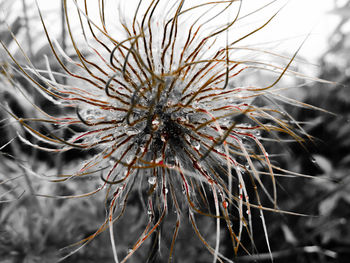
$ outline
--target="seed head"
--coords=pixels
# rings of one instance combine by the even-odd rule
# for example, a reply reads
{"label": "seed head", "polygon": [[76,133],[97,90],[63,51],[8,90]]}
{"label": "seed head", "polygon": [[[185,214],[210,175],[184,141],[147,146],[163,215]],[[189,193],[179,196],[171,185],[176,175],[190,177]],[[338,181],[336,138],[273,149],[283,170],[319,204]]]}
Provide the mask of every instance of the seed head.
{"label": "seed head", "polygon": [[[252,211],[257,210],[260,216],[268,245],[268,241],[263,210],[279,211],[274,171],[280,169],[270,161],[270,156],[265,149],[265,139],[281,142],[287,135],[302,143],[302,130],[289,114],[284,112],[271,91],[288,69],[295,56],[282,67],[240,57],[240,51],[259,52],[255,50],[238,46],[242,41],[268,25],[274,16],[258,27],[233,40],[228,36],[243,18],[241,14],[242,1],[237,0],[188,3],[180,1],[139,1],[131,13],[120,4],[118,18],[109,16],[106,1],[98,1],[98,21],[90,14],[88,1],[81,5],[76,1],[63,1],[67,28],[71,42],[71,49],[65,50],[53,39],[39,9],[42,24],[53,56],[62,68],[61,73],[53,71],[49,65],[45,71],[40,71],[33,66],[26,54],[27,66],[20,65],[3,43],[4,48],[20,71],[46,99],[57,104],[62,110],[59,116],[49,114],[37,108],[45,117],[40,119],[22,119],[11,113],[16,120],[40,142],[44,142],[51,147],[32,142],[19,135],[20,139],[31,146],[50,152],[63,152],[77,149],[82,151],[93,150],[94,155],[87,158],[73,174],[56,180],[64,180],[101,174],[101,185],[87,196],[105,190],[108,214],[104,223],[95,233],[83,241],[87,243],[109,226],[115,261],[118,262],[118,247],[115,242],[113,227],[127,208],[129,195],[138,195],[145,210],[145,229],[130,250],[124,255],[123,262],[130,258],[151,236],[161,235],[161,227],[167,219],[176,221],[170,244],[163,244],[169,248],[169,262],[173,258],[175,243],[182,221],[188,217],[196,235],[216,260],[232,262],[220,252],[220,226],[224,223],[235,254],[240,249],[247,251],[246,245],[241,243],[242,235],[248,235],[253,243]],[[258,69],[269,70],[276,73],[275,80],[267,87],[243,86],[238,85],[242,74],[246,79]],[[30,124],[36,121],[73,129],[78,126],[84,130],[77,131],[68,139],[55,133],[45,134]],[[216,225],[215,243],[209,243],[196,223],[197,214],[212,219]],[[263,207],[259,196],[263,192],[273,204],[271,208]],[[264,186],[264,182],[272,182],[272,193]],[[230,13],[230,20],[223,22],[219,19]],[[171,211],[176,212],[175,220],[167,217]],[[79,19],[73,23],[71,16],[74,11]],[[77,24],[83,37],[83,42],[76,31]]]}

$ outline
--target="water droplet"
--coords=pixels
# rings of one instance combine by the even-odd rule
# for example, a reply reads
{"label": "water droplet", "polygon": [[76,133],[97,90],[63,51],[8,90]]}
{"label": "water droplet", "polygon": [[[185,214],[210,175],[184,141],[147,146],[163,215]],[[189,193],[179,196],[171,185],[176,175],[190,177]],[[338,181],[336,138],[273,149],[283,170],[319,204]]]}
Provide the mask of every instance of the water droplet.
{"label": "water droplet", "polygon": [[194,109],[198,109],[199,107],[199,102],[198,101],[194,101],[192,105]]}
{"label": "water droplet", "polygon": [[167,163],[167,168],[172,169],[176,168],[174,167],[176,166],[172,163],[168,164]]}
{"label": "water droplet", "polygon": [[151,135],[149,134],[145,134],[144,137],[144,141],[149,141],[151,139]]}
{"label": "water droplet", "polygon": [[126,162],[127,164],[131,164],[131,163],[133,160],[133,156],[129,155],[128,157],[127,155]]}
{"label": "water droplet", "polygon": [[175,104],[173,100],[169,99],[167,102],[167,106],[169,107]]}
{"label": "water droplet", "polygon": [[310,157],[310,159],[312,163],[317,165],[317,162],[315,158],[314,157]]}
{"label": "water droplet", "polygon": [[248,142],[248,137],[244,136],[241,137],[241,142],[244,144]]}
{"label": "water droplet", "polygon": [[152,122],[152,125],[158,126],[160,122],[159,121],[158,119],[154,119]]}
{"label": "water droplet", "polygon": [[168,156],[167,154],[166,162],[169,164],[174,164],[176,160],[174,159],[176,159],[175,156],[169,154]]}
{"label": "water droplet", "polygon": [[156,183],[156,179],[158,179],[154,176],[152,176],[148,178],[148,183],[152,185],[154,185]]}
{"label": "water droplet", "polygon": [[180,124],[182,124],[186,122],[186,119],[183,117],[178,117],[177,120]]}
{"label": "water droplet", "polygon": [[200,148],[200,143],[197,141],[193,140],[192,143],[193,147],[197,150],[201,149]]}
{"label": "water droplet", "polygon": [[164,190],[165,194],[168,194],[168,189],[166,187]]}
{"label": "water droplet", "polygon": [[152,213],[151,209],[150,211],[149,209],[147,212],[148,215],[151,215]]}
{"label": "water droplet", "polygon": [[138,129],[131,127],[130,127],[126,129],[125,132],[128,136],[130,136],[138,134],[140,131]]}
{"label": "water droplet", "polygon": [[88,115],[86,118],[87,120],[92,121],[98,119],[93,115]]}
{"label": "water droplet", "polygon": [[229,127],[231,123],[231,120],[226,120],[228,119],[222,121],[222,126],[227,127]]}

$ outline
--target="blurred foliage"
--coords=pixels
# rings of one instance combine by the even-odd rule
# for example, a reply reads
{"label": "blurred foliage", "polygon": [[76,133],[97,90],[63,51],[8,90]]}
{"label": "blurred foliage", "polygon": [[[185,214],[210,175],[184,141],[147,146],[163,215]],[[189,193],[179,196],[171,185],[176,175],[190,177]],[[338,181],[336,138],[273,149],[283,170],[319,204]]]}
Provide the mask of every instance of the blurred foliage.
{"label": "blurred foliage", "polygon": [[[304,102],[328,110],[336,115],[300,108],[295,111],[297,120],[305,121],[305,130],[314,137],[314,142],[308,145],[308,153],[296,146],[290,146],[295,158],[284,161],[285,168],[315,177],[315,179],[303,178],[280,178],[279,201],[280,207],[284,210],[307,214],[312,216],[285,216],[277,214],[268,214],[267,219],[271,244],[275,262],[347,262],[350,257],[350,135],[350,61],[348,57],[350,46],[350,1],[334,9],[333,13],[340,18],[340,22],[329,40],[329,49],[321,60],[321,71],[320,78],[337,82],[334,86],[316,83],[305,94]],[[1,150],[0,161],[1,170],[0,199],[0,263],[21,262],[55,262],[59,257],[58,250],[93,234],[103,221],[105,213],[103,196],[84,200],[54,199],[39,197],[32,194],[67,195],[89,189],[90,181],[84,183],[72,181],[69,187],[37,180],[30,174],[54,174],[59,172],[53,167],[60,167],[63,158],[71,159],[78,157],[60,155],[55,159],[35,150],[24,149],[16,143],[6,144],[14,138],[14,131],[4,122],[8,118],[0,110],[0,146]],[[6,64],[0,53],[0,82],[1,88],[0,99],[7,102],[19,116],[25,116],[30,110],[33,117],[34,112],[28,102],[19,104],[17,98],[18,92],[14,84],[9,81],[6,74],[11,74],[22,86],[27,87],[25,80]],[[198,242],[192,242],[197,238],[190,226],[182,226],[182,231],[179,235],[176,249],[179,262],[189,262],[186,258],[198,258],[197,262],[209,262],[209,255]],[[88,249],[81,250],[63,262],[113,262],[111,253],[108,234],[104,233],[88,245]],[[135,200],[134,207],[130,208],[117,227],[118,240],[134,240],[134,236],[138,236],[139,219],[143,213]],[[26,29],[23,17],[19,16],[1,22],[0,37],[6,45],[11,46],[13,39],[3,22],[7,22],[15,35],[25,34]],[[256,226],[255,235],[256,246],[260,248],[266,246],[261,226]],[[267,249],[258,257],[239,257],[237,262],[245,262],[263,260],[270,261],[270,256],[266,254]],[[42,51],[49,50],[49,46],[42,46],[33,55],[33,62],[38,65],[44,65]],[[147,247],[135,255],[132,262],[138,262],[142,257],[138,254],[147,251]],[[9,8],[9,1],[0,1],[1,8]],[[208,229],[208,237],[210,227],[201,222],[203,229]],[[117,248],[124,252],[129,248],[121,246]],[[68,172],[73,164],[63,167]],[[164,225],[165,231],[173,225]],[[36,100],[40,100],[40,96],[32,95]],[[164,239],[170,239],[165,232]],[[27,93],[32,92],[28,86]],[[129,242],[119,242],[125,245]],[[52,104],[45,107],[52,108]],[[50,130],[49,126],[44,128]]]}
{"label": "blurred foliage", "polygon": [[273,215],[267,220],[276,221],[270,225],[270,235],[273,243],[275,262],[348,262],[350,255],[350,145],[350,67],[349,59],[350,41],[350,1],[343,3],[337,1],[334,9],[331,13],[339,18],[339,23],[329,38],[329,47],[320,60],[320,78],[332,81],[338,84],[333,85],[316,83],[304,90],[304,102],[329,111],[332,114],[302,108],[294,109],[296,119],[305,122],[304,128],[315,139],[309,143],[306,151],[296,146],[291,147],[295,157],[285,162],[285,167],[294,171],[313,176],[316,179],[301,178],[281,179],[281,187],[279,197],[279,205],[287,210],[300,212],[312,216],[300,217],[282,217]]}

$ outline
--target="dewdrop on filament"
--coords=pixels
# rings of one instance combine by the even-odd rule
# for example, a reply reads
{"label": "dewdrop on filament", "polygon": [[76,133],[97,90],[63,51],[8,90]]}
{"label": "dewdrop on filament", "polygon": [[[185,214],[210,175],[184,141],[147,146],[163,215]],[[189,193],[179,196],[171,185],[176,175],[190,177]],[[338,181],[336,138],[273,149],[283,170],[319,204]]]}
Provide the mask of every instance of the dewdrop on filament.
{"label": "dewdrop on filament", "polygon": [[152,176],[148,178],[148,182],[150,185],[154,185],[156,182],[157,178],[154,176]]}

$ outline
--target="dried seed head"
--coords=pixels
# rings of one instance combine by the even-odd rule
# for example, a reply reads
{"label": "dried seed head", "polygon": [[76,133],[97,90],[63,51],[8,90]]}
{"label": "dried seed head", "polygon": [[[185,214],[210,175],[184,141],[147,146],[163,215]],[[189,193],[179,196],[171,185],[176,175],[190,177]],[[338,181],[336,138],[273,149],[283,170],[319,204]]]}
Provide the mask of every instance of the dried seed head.
{"label": "dried seed head", "polygon": [[[301,131],[294,131],[286,118],[290,118],[275,105],[273,94],[266,92],[277,84],[294,58],[279,72],[275,66],[255,60],[239,59],[239,50],[254,52],[250,48],[237,47],[240,41],[263,29],[271,20],[231,41],[228,36],[232,29],[238,25],[243,17],[240,13],[242,0],[203,2],[191,5],[184,1],[139,1],[131,18],[119,14],[119,26],[122,31],[117,33],[110,32],[110,28],[116,20],[107,16],[105,1],[97,1],[100,21],[96,22],[88,12],[88,7],[80,6],[77,1],[70,1],[71,7],[64,1],[68,31],[72,42],[75,58],[70,58],[50,36],[44,18],[42,23],[54,56],[61,66],[68,82],[59,83],[50,69],[43,75],[28,62],[27,68],[17,64],[23,75],[48,99],[59,103],[63,107],[76,108],[75,116],[69,110],[62,116],[53,116],[45,113],[47,120],[40,119],[39,122],[51,122],[65,128],[78,124],[87,130],[77,132],[69,139],[59,138],[53,134],[47,136],[31,127],[26,120],[11,115],[38,139],[56,146],[45,150],[61,152],[76,148],[82,150],[97,149],[96,154],[84,162],[73,177],[103,171],[102,178],[104,185],[94,192],[106,189],[109,213],[105,223],[96,233],[100,233],[108,222],[112,232],[113,219],[123,212],[130,193],[135,194],[137,186],[147,211],[146,220],[150,220],[142,235],[125,257],[123,263],[167,220],[167,213],[170,208],[178,215],[168,258],[173,258],[174,243],[177,236],[181,214],[188,213],[194,231],[215,259],[226,259],[219,251],[220,231],[220,218],[225,220],[235,253],[240,248],[247,250],[240,240],[243,230],[253,239],[251,208],[257,208],[262,217],[265,209],[260,202],[259,195],[262,191],[273,204],[272,210],[277,210],[276,186],[273,166],[262,140],[267,137],[281,141],[280,136],[287,135],[302,143]],[[262,64],[278,74],[271,85],[265,87],[235,86],[240,76],[250,69],[258,69]],[[206,242],[196,223],[194,213],[213,218],[217,225],[215,246]],[[70,12],[77,12],[80,18],[78,22],[86,42],[78,41],[77,33],[73,29]],[[213,28],[211,23],[230,10],[235,14],[229,22]],[[265,188],[262,177],[271,180],[273,187],[272,194]],[[256,194],[255,204],[249,201],[249,192]],[[236,215],[240,222],[232,222],[232,215]],[[7,47],[2,45],[16,63]],[[30,143],[34,147],[45,149],[41,146]],[[113,246],[115,239],[111,233]],[[115,259],[117,254],[114,247]]]}

